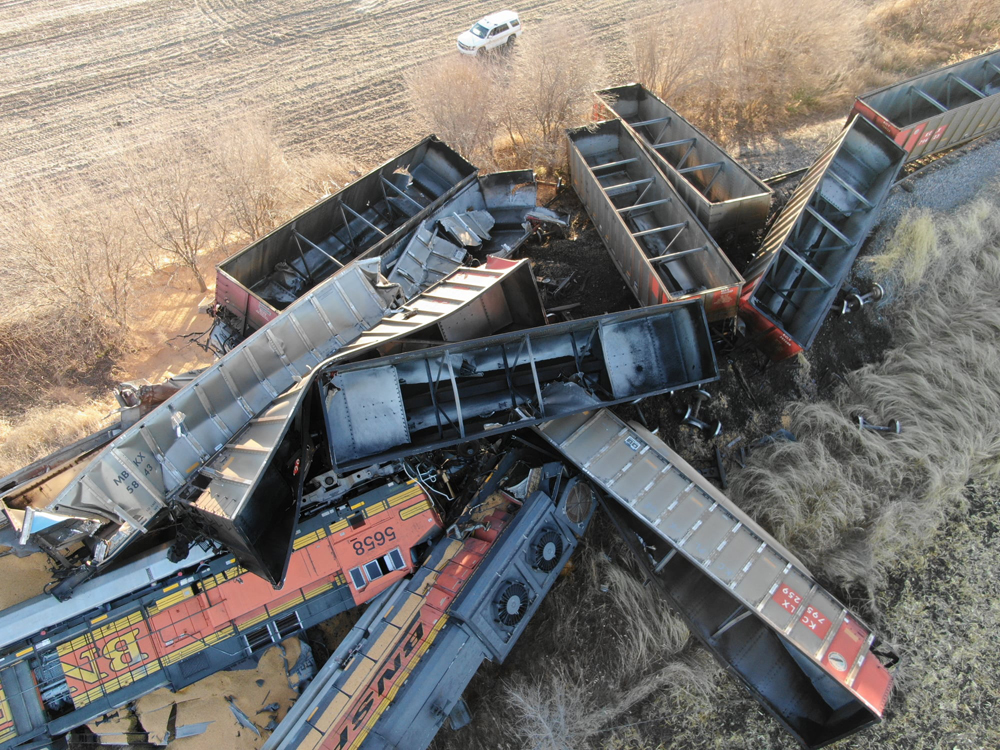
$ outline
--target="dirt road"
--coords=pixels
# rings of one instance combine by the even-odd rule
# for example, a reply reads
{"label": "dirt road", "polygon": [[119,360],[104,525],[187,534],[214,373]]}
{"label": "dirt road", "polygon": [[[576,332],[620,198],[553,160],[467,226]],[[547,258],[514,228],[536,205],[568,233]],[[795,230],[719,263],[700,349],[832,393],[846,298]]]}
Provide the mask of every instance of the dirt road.
{"label": "dirt road", "polygon": [[[0,147],[4,156],[0,172],[0,196],[21,189],[30,178],[44,182],[74,170],[98,171],[107,155],[133,141],[149,142],[183,130],[209,131],[223,121],[261,112],[275,118],[280,135],[292,149],[304,151],[318,146],[374,159],[388,154],[415,136],[405,100],[404,74],[419,63],[440,55],[456,55],[454,37],[481,16],[501,6],[477,0],[160,0],[0,0]],[[563,16],[594,31],[613,68],[621,71],[626,51],[625,31],[637,16],[669,4],[620,0],[530,0],[516,4],[529,34],[542,20]]]}

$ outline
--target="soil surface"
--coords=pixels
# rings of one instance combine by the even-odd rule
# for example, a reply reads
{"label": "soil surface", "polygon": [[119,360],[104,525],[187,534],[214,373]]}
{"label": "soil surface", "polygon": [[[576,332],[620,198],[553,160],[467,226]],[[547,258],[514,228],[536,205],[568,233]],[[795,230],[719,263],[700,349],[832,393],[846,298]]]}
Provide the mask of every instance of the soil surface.
{"label": "soil surface", "polygon": [[[44,182],[74,171],[98,175],[104,159],[131,142],[150,143],[184,132],[210,134],[221,124],[253,115],[269,115],[291,149],[307,152],[318,147],[372,163],[385,158],[417,138],[405,93],[404,75],[420,63],[444,55],[457,55],[455,37],[484,15],[497,9],[495,3],[476,0],[414,2],[407,0],[21,0],[0,3],[0,55],[6,62],[0,73],[0,145],[5,157],[0,168],[0,195],[21,189],[27,180]],[[544,20],[564,16],[592,31],[614,72],[628,53],[625,32],[636,18],[664,5],[647,0],[526,0],[517,6],[527,35]]]}

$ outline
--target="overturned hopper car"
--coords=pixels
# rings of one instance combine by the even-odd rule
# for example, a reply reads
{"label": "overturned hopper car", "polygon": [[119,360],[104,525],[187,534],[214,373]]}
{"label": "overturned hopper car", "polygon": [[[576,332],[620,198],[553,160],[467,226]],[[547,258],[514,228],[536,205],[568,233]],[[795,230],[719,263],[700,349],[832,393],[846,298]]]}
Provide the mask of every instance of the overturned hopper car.
{"label": "overturned hopper car", "polygon": [[270,321],[296,299],[354,259],[379,255],[475,178],[477,169],[434,136],[428,136],[416,145],[312,207],[218,265],[216,292],[217,312],[240,339]]}
{"label": "overturned hopper car", "polygon": [[616,404],[708,383],[719,377],[704,311],[699,302],[680,302],[584,319],[356,363],[332,365],[318,377],[332,468],[340,474],[413,454],[499,434],[602,404]]}
{"label": "overturned hopper car", "polygon": [[640,84],[629,84],[596,91],[599,102],[623,122],[628,130],[646,149],[680,195],[713,237],[721,242],[727,233],[748,234],[763,228],[770,207],[771,190],[700,130]]}
{"label": "overturned hopper car", "polygon": [[563,418],[539,425],[537,431],[615,501],[607,505],[646,574],[686,620],[691,630],[805,748],[820,748],[881,720],[891,691],[892,676],[878,656],[875,633],[818,584],[805,566],[657,437],[636,424],[626,424],[606,409]]}
{"label": "overturned hopper car", "polygon": [[811,346],[854,262],[906,158],[906,152],[865,118],[857,115],[811,166],[784,209],[779,214],[745,273],[746,283],[740,301],[740,313],[751,339],[774,360],[782,360]]}
{"label": "overturned hopper car", "polygon": [[993,51],[863,94],[857,98],[852,113],[864,115],[908,152],[907,162],[948,149],[1000,128],[1000,51]]}
{"label": "overturned hopper car", "polygon": [[610,120],[568,132],[571,176],[573,186],[591,217],[620,273],[641,304],[650,305],[693,299],[701,300],[710,321],[734,317],[743,280],[715,241],[621,121]]}

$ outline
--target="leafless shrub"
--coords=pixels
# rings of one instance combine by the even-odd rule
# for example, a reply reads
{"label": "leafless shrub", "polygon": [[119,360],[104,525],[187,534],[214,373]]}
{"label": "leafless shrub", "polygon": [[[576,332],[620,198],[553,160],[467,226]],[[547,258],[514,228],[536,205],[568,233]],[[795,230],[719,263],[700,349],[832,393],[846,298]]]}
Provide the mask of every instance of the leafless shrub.
{"label": "leafless shrub", "polygon": [[568,18],[555,18],[542,24],[519,44],[514,63],[505,80],[503,69],[499,69],[495,96],[500,107],[499,120],[521,160],[526,164],[551,168],[560,166],[565,159],[564,130],[585,123],[593,109],[592,92],[602,85],[605,74],[604,61],[595,40],[582,28],[577,20]]}
{"label": "leafless shrub", "polygon": [[37,398],[44,385],[61,382],[67,373],[86,374],[99,360],[107,361],[130,348],[133,321],[138,301],[135,286],[141,261],[128,213],[120,203],[76,182],[60,192],[26,191],[15,205],[7,207],[0,222],[0,236],[6,259],[0,293],[0,361],[4,376],[0,382],[0,392],[29,402]]}
{"label": "leafless shrub", "polygon": [[472,59],[457,55],[450,55],[430,62],[411,72],[405,79],[408,95],[418,121],[422,128],[437,135],[474,163],[492,160],[494,142],[497,132],[497,115],[495,77],[495,66],[502,64],[498,53],[487,59]]}
{"label": "leafless shrub", "polygon": [[137,148],[122,159],[120,173],[126,199],[147,242],[169,258],[190,270],[202,292],[207,291],[207,284],[199,266],[200,255],[217,243],[224,234],[225,201],[211,172],[208,154],[202,144],[192,139],[180,137],[154,145]]}
{"label": "leafless shrub", "polygon": [[783,119],[790,110],[817,103],[845,89],[843,85],[852,60],[861,45],[861,7],[853,0],[806,0],[792,4],[778,0],[710,0],[695,15],[686,9],[673,10],[653,19],[644,19],[633,31],[633,66],[636,77],[720,139],[743,139],[756,136]]}
{"label": "leafless shrub", "polygon": [[[338,191],[365,173],[369,168],[357,159],[336,153],[320,151],[297,158],[290,159],[290,166],[292,183],[300,193],[304,193],[312,202],[332,194]],[[300,210],[304,207],[296,204],[297,193],[290,193],[290,212]]]}
{"label": "leafless shrub", "polygon": [[289,169],[282,150],[276,141],[272,125],[267,119],[241,118],[224,129],[212,145],[212,155],[219,178],[218,189],[229,222],[251,242],[273,229],[281,220],[281,206],[285,201],[284,192],[289,182]]}
{"label": "leafless shrub", "polygon": [[[950,513],[963,507],[966,483],[971,479],[995,476],[1000,470],[1000,395],[995,384],[1000,362],[1000,312],[995,303],[995,290],[1000,282],[1000,215],[995,202],[979,201],[951,219],[938,218],[936,233],[941,256],[928,266],[919,285],[903,301],[895,348],[880,362],[849,374],[846,385],[828,402],[795,404],[790,410],[791,426],[799,441],[774,445],[733,479],[733,495],[784,542],[831,578],[871,589],[881,583],[889,562],[919,547]],[[902,435],[860,432],[851,417],[858,412],[880,423],[897,418],[903,425]],[[903,223],[900,236],[905,239],[913,224]]]}

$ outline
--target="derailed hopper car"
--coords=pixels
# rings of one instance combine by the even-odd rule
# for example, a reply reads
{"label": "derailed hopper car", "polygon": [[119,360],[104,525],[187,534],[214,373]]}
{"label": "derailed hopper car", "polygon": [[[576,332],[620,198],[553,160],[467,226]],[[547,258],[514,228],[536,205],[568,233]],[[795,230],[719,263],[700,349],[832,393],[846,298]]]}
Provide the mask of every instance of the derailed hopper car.
{"label": "derailed hopper car", "polygon": [[709,321],[735,316],[742,278],[717,244],[655,165],[650,157],[619,120],[609,120],[593,126],[568,131],[571,177],[573,186],[591,217],[622,276],[641,304],[652,305],[688,299],[702,299]]}
{"label": "derailed hopper car", "polygon": [[352,260],[379,255],[476,177],[476,168],[434,136],[428,138],[317,204],[218,265],[216,293],[217,314],[241,339],[274,318],[288,305]]}
{"label": "derailed hopper car", "polygon": [[333,469],[339,473],[412,454],[493,435],[603,404],[619,403],[711,382],[719,376],[704,311],[699,302],[681,302],[563,323],[359,363],[331,366],[321,377],[320,389]]}
{"label": "derailed hopper car", "polygon": [[993,51],[863,94],[856,99],[853,112],[864,115],[891,137],[908,152],[907,162],[956,146],[1000,127],[1000,51]]}
{"label": "derailed hopper car", "polygon": [[860,730],[881,719],[891,690],[892,676],[880,660],[874,633],[816,582],[806,568],[660,439],[635,424],[626,424],[606,409],[539,424],[536,431],[617,502],[608,505],[644,570],[686,620],[690,629],[804,747],[819,748]]}
{"label": "derailed hopper car", "polygon": [[599,90],[596,94],[601,103],[623,121],[630,132],[654,157],[655,162],[690,208],[713,236],[721,241],[727,232],[751,233],[763,228],[770,207],[771,190],[697,128],[639,83]]}
{"label": "derailed hopper car", "polygon": [[749,336],[775,360],[785,359],[811,346],[878,215],[879,210],[906,159],[906,152],[865,118],[857,115],[805,174],[785,208],[781,211],[744,274],[746,282],[740,301],[740,314],[746,323]]}

